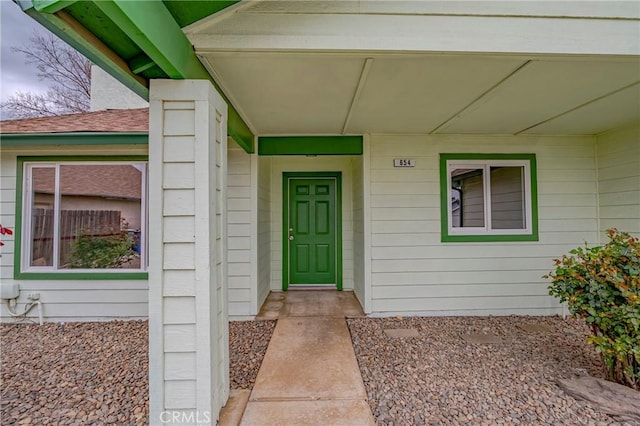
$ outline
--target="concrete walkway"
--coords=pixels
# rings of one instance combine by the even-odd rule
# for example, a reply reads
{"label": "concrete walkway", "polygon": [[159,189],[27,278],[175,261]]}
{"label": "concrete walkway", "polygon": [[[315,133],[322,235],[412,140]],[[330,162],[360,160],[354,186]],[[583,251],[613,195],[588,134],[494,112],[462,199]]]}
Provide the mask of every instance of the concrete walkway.
{"label": "concrete walkway", "polygon": [[374,425],[374,420],[367,402],[366,393],[356,359],[345,317],[363,315],[360,306],[351,292],[319,291],[292,291],[284,293],[272,293],[266,302],[260,316],[264,318],[279,318],[241,421],[240,425]]}

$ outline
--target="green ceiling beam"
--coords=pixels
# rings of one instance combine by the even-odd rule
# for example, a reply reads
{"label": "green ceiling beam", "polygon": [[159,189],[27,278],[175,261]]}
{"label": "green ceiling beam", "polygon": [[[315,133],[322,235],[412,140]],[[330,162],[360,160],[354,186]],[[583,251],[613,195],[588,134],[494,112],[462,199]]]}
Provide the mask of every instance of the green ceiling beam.
{"label": "green ceiling beam", "polygon": [[163,2],[181,28],[214,14],[230,6],[239,2],[239,0],[216,0],[212,1],[194,0],[163,0]]}
{"label": "green ceiling beam", "polygon": [[53,14],[59,11],[76,2],[78,0],[33,0],[33,5],[38,12],[47,13]]}
{"label": "green ceiling beam", "polygon": [[[241,147],[248,153],[250,154],[255,152],[255,144],[254,142],[255,138],[253,133],[236,110],[231,103],[227,100],[228,105],[227,130],[228,135]],[[215,82],[213,82],[219,93],[226,99],[223,93]]]}
{"label": "green ceiling beam", "polygon": [[123,0],[111,0],[109,1],[95,1],[95,5],[142,49],[147,56],[169,76],[174,79],[204,79],[211,80],[215,87],[223,96],[229,105],[228,120],[228,133],[248,153],[254,153],[254,136],[251,131],[237,111],[215,82],[196,56],[191,44],[165,5],[160,1],[152,1],[134,2]]}
{"label": "green ceiling beam", "polygon": [[147,55],[142,54],[135,57],[128,62],[129,67],[134,74],[140,74],[150,68],[156,65],[154,61],[150,59]]}
{"label": "green ceiling beam", "polygon": [[[33,1],[17,0],[23,10],[33,18],[144,99],[149,99],[148,80],[136,74],[144,72],[156,65],[173,79],[209,79],[228,104],[228,134],[248,153],[255,153],[254,134],[218,85],[197,58],[189,41],[164,3],[159,0],[148,1],[98,0],[93,3],[132,40],[144,53],[126,62],[107,45],[108,40],[100,40],[67,12],[60,9],[74,2],[62,0],[37,0]],[[35,6],[36,2],[42,10],[56,10],[56,13],[40,12]],[[105,19],[97,16],[92,19]]]}
{"label": "green ceiling beam", "polygon": [[127,64],[113,51],[66,12],[60,10],[57,14],[42,13],[38,12],[29,1],[19,1],[18,3],[24,12],[81,53],[95,64],[99,66],[127,87],[144,99],[148,99],[149,95],[148,83],[144,78],[137,76],[131,72]]}
{"label": "green ceiling beam", "polygon": [[161,1],[139,1],[112,0],[108,1],[95,1],[94,4],[112,21],[162,69],[170,78],[181,79],[209,79],[209,75],[199,62],[190,43],[169,11]]}

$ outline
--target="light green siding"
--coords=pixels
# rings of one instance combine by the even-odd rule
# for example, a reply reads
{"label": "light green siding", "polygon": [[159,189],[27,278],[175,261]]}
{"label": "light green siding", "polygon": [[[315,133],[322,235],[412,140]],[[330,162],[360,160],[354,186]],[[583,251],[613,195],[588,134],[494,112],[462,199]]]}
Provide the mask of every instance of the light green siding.
{"label": "light green siding", "polygon": [[[158,419],[165,410],[218,413],[228,398],[229,386],[228,286],[227,181],[227,136],[226,127],[227,105],[206,80],[152,80],[150,101],[149,174],[149,251],[151,260],[149,269],[149,331],[149,419]],[[176,223],[182,223],[183,232],[173,232]],[[185,377],[178,373],[186,370],[191,374]]]}
{"label": "light green siding", "polygon": [[251,298],[253,278],[253,270],[251,262],[252,242],[252,227],[253,217],[252,213],[251,162],[252,156],[248,154],[231,139],[228,146],[228,175],[227,179],[228,191],[227,203],[228,223],[228,260],[229,282],[229,315],[234,316],[248,316],[256,313],[251,310]]}
{"label": "light green siding", "polygon": [[365,279],[366,275],[365,262],[365,204],[364,160],[362,156],[352,158],[352,172],[353,216],[353,255],[354,293],[364,308],[365,303]]}
{"label": "light green siding", "polygon": [[272,267],[271,260],[272,256],[271,251],[271,231],[272,227],[271,202],[271,157],[258,157],[258,177],[257,181],[258,203],[258,232],[257,243],[258,247],[257,260],[258,264],[257,297],[257,309],[259,309],[268,295],[271,288],[271,271]]}
{"label": "light green siding", "polygon": [[[598,242],[595,156],[593,137],[542,137],[484,136],[372,135],[370,144],[371,242],[371,311],[378,316],[396,313],[436,315],[453,314],[465,315],[550,314],[562,312],[561,306],[547,294],[547,284],[541,277],[553,268],[553,258],[585,242],[594,243]],[[539,241],[464,243],[441,243],[439,155],[444,153],[532,153],[536,155],[538,172]],[[407,158],[416,160],[415,168],[393,168],[393,158]]]}
{"label": "light green siding", "polygon": [[[28,293],[39,292],[45,319],[49,321],[98,321],[122,318],[146,318],[148,314],[148,280],[73,280],[49,278],[36,280],[20,279],[21,296],[18,300],[17,310],[21,313]],[[45,147],[3,147],[0,156],[0,223],[4,226],[14,229],[16,225],[16,192],[17,156],[122,156],[147,156],[147,145],[87,146],[79,146],[49,148]],[[14,282],[14,236],[1,236],[5,245],[1,248],[0,267],[0,280],[4,284]],[[3,303],[0,307],[0,320],[9,322],[9,316]],[[31,311],[30,315],[37,315],[36,309]]]}
{"label": "light green siding", "polygon": [[[601,135],[596,138],[598,169],[598,187],[600,222],[600,231],[614,227],[618,230],[640,235],[640,126],[634,126]],[[604,231],[601,235],[604,243],[606,237]]]}

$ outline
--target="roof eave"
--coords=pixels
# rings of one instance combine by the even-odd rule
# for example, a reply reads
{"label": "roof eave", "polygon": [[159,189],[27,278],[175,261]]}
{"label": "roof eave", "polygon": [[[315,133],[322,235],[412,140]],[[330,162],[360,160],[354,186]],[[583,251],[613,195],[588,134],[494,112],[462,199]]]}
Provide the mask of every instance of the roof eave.
{"label": "roof eave", "polygon": [[[255,152],[253,132],[196,56],[189,41],[171,13],[161,1],[137,2],[129,2],[122,0],[102,0],[94,2],[106,18],[114,22],[138,47],[150,60],[172,79],[209,79],[223,96],[229,105],[228,133],[247,153]],[[149,100],[149,82],[147,78],[135,74],[126,60],[118,55],[108,44],[108,40],[101,40],[66,11],[67,7],[76,3],[68,0],[46,0],[32,1],[18,0],[21,9],[26,13],[144,99]],[[135,67],[139,73],[149,68],[148,64],[143,67]]]}

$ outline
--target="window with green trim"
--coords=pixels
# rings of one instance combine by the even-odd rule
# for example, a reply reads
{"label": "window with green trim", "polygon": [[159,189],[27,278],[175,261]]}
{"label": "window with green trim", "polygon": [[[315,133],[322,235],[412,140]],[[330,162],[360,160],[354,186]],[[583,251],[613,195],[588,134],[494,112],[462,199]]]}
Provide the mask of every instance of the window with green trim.
{"label": "window with green trim", "polygon": [[77,274],[81,272],[115,274],[142,272],[147,270],[147,162],[141,158],[122,160],[116,158],[95,160],[50,158],[43,159],[20,158],[19,169],[22,175],[21,190],[18,201],[18,211],[22,213],[20,220],[18,274],[26,274],[59,273]]}
{"label": "window with green trim", "polygon": [[442,227],[442,241],[472,242],[477,241],[538,241],[537,223],[537,201],[536,162],[534,154],[441,154],[440,158]]}

